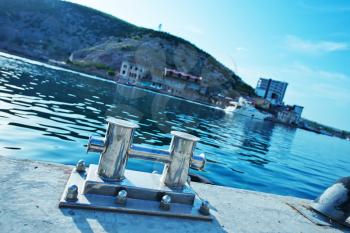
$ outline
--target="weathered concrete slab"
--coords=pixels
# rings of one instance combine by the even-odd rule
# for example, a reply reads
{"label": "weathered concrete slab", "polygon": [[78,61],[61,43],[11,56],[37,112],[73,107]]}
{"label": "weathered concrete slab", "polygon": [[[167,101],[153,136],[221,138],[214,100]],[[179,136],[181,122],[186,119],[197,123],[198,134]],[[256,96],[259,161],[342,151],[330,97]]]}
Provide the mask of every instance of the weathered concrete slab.
{"label": "weathered concrete slab", "polygon": [[86,233],[95,232],[197,232],[210,232],[289,232],[293,233],[298,232],[350,232],[346,229],[318,226],[302,216],[285,203],[300,204],[308,204],[308,200],[279,196],[223,187],[192,183],[193,187],[199,195],[210,201],[216,219],[212,222],[152,216],[134,215],[122,213],[93,211],[74,209],[58,209],[58,203],[72,167],[63,165],[23,160],[17,160],[0,157],[0,232],[82,232]]}

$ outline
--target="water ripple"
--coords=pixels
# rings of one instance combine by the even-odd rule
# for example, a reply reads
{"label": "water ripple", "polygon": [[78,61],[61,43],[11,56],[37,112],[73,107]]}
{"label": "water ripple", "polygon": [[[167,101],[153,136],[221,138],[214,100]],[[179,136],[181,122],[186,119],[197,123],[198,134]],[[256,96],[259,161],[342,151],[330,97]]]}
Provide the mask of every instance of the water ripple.
{"label": "water ripple", "polygon": [[[83,158],[89,163],[98,163],[98,154],[85,154],[87,139],[91,134],[104,136],[106,128],[106,118],[110,116],[130,120],[139,124],[141,128],[135,132],[134,143],[149,144],[166,150],[171,140],[170,130],[185,131],[201,138],[197,146],[196,153],[206,152],[207,158],[207,165],[204,171],[191,171],[208,179],[216,184],[306,198],[313,198],[337,178],[348,175],[350,143],[337,139],[318,135],[304,131],[287,128],[234,115],[225,115],[223,111],[138,89],[114,84],[109,81],[103,81],[98,78],[69,72],[39,64],[32,64],[25,61],[0,56],[0,155],[13,156],[71,164],[75,164],[78,159]],[[138,160],[130,160],[128,164],[129,168],[145,171],[161,171],[162,167],[157,163],[148,163]]]}

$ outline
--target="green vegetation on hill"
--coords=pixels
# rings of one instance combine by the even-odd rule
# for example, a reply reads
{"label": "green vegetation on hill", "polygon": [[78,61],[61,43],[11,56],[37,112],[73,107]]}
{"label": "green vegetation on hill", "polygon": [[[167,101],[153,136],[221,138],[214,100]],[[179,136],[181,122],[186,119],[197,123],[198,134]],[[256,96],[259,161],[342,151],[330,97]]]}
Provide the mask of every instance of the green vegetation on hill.
{"label": "green vegetation on hill", "polygon": [[51,59],[62,61],[70,61],[66,64],[85,71],[113,77],[119,70],[122,61],[126,60],[140,64],[150,69],[153,74],[160,74],[165,67],[172,68],[198,76],[203,77],[203,85],[207,87],[209,91],[208,95],[213,96],[220,94],[233,97],[241,95],[254,95],[253,89],[242,81],[235,73],[223,65],[209,54],[183,39],[167,33],[139,27],[112,16],[90,8],[69,2],[56,0],[1,0],[0,5],[0,50],[36,59],[47,61]]}

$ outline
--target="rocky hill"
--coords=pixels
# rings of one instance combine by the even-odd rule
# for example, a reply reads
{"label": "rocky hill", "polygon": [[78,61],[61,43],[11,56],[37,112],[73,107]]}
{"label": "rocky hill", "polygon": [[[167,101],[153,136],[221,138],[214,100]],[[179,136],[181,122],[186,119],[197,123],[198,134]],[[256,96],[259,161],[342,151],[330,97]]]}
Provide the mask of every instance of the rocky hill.
{"label": "rocky hill", "polygon": [[203,77],[202,85],[207,87],[209,96],[223,95],[234,97],[241,95],[253,95],[253,89],[247,85],[233,72],[208,54],[184,39],[166,33],[138,27],[112,16],[87,7],[68,2],[55,0],[0,0],[0,51],[18,54],[25,57],[47,61],[52,59],[66,62],[69,67],[89,72],[97,73],[108,78],[118,72],[122,61],[127,60],[148,67],[153,75],[160,75],[165,67],[171,68],[197,76]]}

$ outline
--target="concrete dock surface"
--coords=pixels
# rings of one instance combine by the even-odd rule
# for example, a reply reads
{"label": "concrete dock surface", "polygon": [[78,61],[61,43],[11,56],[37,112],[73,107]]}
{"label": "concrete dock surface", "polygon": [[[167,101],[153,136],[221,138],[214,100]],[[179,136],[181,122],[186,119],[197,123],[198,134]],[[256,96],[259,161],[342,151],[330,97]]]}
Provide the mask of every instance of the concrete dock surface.
{"label": "concrete dock surface", "polygon": [[33,232],[53,232],[68,233],[81,232],[85,233],[100,232],[121,232],[143,232],[188,232],[193,233],[198,232],[202,233],[209,232],[249,232],[253,233],[264,232],[298,233],[329,232],[350,232],[349,229],[336,226],[319,226],[307,219],[287,204],[299,205],[308,204],[310,200],[275,195],[192,182],[191,185],[200,197],[209,200],[211,207],[211,212],[214,216],[214,221],[205,221],[175,218],[127,214],[128,213],[94,211],[77,209],[58,209],[58,203],[64,189],[67,180],[73,167],[64,165],[26,160],[18,160],[0,156],[0,232],[6,233]]}

